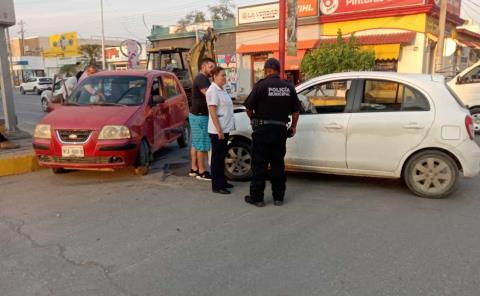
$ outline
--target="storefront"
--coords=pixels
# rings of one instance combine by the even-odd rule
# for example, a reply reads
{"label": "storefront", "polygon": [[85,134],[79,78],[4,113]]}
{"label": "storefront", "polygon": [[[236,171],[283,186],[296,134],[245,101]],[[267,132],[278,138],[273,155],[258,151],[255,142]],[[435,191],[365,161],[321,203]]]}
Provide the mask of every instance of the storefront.
{"label": "storefront", "polygon": [[[438,8],[434,0],[371,1],[334,0],[330,1],[305,0],[299,2],[298,11],[306,11],[305,7],[310,8],[307,14],[299,14],[298,27],[298,46],[297,57],[286,57],[286,71],[293,83],[298,82],[302,76],[299,69],[304,54],[310,50],[316,48],[323,42],[334,42],[339,28],[346,39],[355,34],[361,47],[374,50],[376,58],[375,70],[382,71],[392,71],[408,73],[431,73],[435,56],[436,36],[438,36]],[[261,69],[265,60],[270,56],[278,57],[278,3],[267,3],[267,4],[243,7],[238,8],[237,41],[237,51],[239,62],[239,90],[241,95],[246,96],[256,81],[262,77]],[[459,16],[461,0],[449,1],[449,11],[447,19],[447,36],[456,37],[455,27],[463,23]]]}

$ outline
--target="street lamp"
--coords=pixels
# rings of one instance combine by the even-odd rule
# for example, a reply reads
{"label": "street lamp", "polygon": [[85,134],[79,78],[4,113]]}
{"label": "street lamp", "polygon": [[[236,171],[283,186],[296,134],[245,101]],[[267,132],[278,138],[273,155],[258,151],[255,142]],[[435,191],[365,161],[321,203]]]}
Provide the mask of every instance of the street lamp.
{"label": "street lamp", "polygon": [[101,20],[102,38],[102,68],[104,71],[106,67],[105,58],[105,38],[104,29],[104,25],[103,0],[100,0],[101,12]]}

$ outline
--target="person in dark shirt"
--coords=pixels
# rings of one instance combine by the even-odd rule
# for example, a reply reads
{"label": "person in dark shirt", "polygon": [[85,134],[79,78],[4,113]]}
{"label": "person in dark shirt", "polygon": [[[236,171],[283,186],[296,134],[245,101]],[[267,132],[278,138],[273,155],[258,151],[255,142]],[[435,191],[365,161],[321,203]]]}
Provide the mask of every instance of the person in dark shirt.
{"label": "person in dark shirt", "polygon": [[209,58],[202,60],[200,73],[196,76],[193,82],[192,93],[192,105],[190,109],[189,120],[191,127],[192,144],[191,153],[191,161],[192,163],[189,175],[200,180],[210,181],[211,179],[210,173],[206,170],[205,159],[206,161],[210,147],[210,139],[208,131],[208,126],[209,112],[206,99],[206,93],[211,84],[209,78],[216,65],[215,61]]}
{"label": "person in dark shirt", "polygon": [[[295,89],[291,83],[280,79],[280,64],[277,59],[272,58],[267,60],[264,67],[265,79],[260,80],[254,87],[244,104],[247,109],[247,113],[252,122],[253,133],[252,136],[253,141],[252,152],[252,169],[253,173],[250,188],[250,195],[245,196],[245,201],[250,204],[260,207],[264,207],[265,174],[269,165],[271,169],[271,178],[273,199],[276,206],[280,206],[283,204],[286,187],[286,182],[284,158],[286,153],[286,144],[287,138],[295,135],[301,105]],[[292,122],[289,128],[287,126],[290,114],[292,117]]]}

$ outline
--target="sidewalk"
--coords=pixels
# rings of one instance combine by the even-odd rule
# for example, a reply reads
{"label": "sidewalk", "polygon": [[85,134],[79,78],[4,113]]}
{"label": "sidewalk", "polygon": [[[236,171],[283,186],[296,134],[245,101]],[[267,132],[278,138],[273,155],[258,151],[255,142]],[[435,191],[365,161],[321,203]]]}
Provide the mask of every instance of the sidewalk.
{"label": "sidewalk", "polygon": [[[16,144],[20,145],[20,148],[16,149],[8,150],[0,150],[0,176],[14,175],[32,172],[41,169],[38,164],[36,158],[35,154],[32,147],[32,139],[29,134],[21,131],[18,135],[12,136],[6,134],[6,136]],[[3,122],[0,122],[0,132],[4,133],[4,129]]]}

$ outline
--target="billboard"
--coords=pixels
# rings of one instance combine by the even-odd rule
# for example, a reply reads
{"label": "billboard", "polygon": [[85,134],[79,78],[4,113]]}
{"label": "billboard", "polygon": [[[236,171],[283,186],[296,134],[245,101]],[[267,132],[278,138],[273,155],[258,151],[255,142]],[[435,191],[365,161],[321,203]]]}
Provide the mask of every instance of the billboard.
{"label": "billboard", "polygon": [[[248,24],[271,21],[279,20],[279,3],[277,2],[241,7],[238,8],[238,24]],[[305,17],[318,16],[319,14],[318,0],[298,0],[297,9],[298,17]]]}
{"label": "billboard", "polygon": [[425,0],[366,0],[320,0],[320,10],[322,15],[334,15],[352,13],[356,13],[365,11],[369,11],[385,9],[399,8],[415,6],[421,5],[425,4]]}
{"label": "billboard", "polygon": [[13,0],[1,0],[0,3],[0,26],[11,26],[16,24],[14,6]]}
{"label": "billboard", "polygon": [[78,47],[78,37],[76,32],[69,32],[67,33],[58,34],[54,35],[51,35],[49,39],[50,47],[50,51],[48,52],[58,55],[62,55],[66,56],[73,55],[77,55],[79,50]]}

